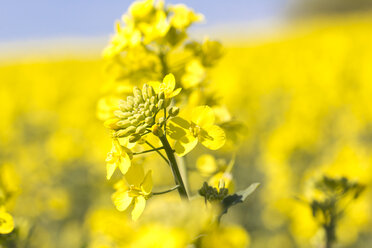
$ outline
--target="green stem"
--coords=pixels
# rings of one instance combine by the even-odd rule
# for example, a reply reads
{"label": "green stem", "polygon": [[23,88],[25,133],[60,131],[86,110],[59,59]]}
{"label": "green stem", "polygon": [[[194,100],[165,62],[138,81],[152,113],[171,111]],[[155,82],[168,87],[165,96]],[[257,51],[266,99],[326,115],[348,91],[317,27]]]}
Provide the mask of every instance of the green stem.
{"label": "green stem", "polygon": [[155,195],[159,195],[171,192],[179,188],[181,186],[177,185],[176,186],[170,189],[164,191],[158,192],[154,192],[151,194]]}
{"label": "green stem", "polygon": [[163,145],[165,151],[167,155],[175,180],[176,184],[179,185],[178,190],[179,193],[182,198],[188,199],[188,197],[186,189],[181,175],[179,170],[178,165],[175,158],[173,149],[171,147],[165,135],[161,136],[163,137],[159,137]]}
{"label": "green stem", "polygon": [[[155,150],[165,161],[168,165],[170,164],[168,160],[160,151],[156,150]],[[152,144],[147,141],[146,140],[146,144],[150,146],[151,148],[155,149],[155,148]]]}
{"label": "green stem", "polygon": [[158,147],[160,148],[155,148],[148,150],[143,151],[141,152],[133,153],[133,155],[138,155],[151,152],[156,151],[158,151],[164,149],[164,147]]}

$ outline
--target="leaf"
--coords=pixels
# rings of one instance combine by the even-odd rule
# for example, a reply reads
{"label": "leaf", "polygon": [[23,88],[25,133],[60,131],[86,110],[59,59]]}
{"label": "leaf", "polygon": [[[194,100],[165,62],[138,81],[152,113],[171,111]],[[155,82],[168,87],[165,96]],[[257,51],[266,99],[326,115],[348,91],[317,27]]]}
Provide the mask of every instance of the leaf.
{"label": "leaf", "polygon": [[230,195],[224,198],[222,202],[222,207],[223,209],[221,214],[219,218],[221,218],[223,214],[227,213],[228,209],[236,204],[244,202],[245,199],[255,191],[260,184],[261,183],[254,183],[250,185],[250,186],[243,190],[239,191],[232,195]]}

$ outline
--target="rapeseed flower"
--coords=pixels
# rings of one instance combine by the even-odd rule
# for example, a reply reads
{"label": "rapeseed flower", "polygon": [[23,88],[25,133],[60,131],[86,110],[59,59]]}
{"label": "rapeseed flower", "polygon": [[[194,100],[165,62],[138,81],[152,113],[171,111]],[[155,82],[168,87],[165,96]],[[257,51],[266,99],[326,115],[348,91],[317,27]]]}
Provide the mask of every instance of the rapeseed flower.
{"label": "rapeseed flower", "polygon": [[220,148],[225,144],[226,138],[224,130],[215,124],[215,118],[213,110],[209,107],[205,105],[197,107],[192,111],[191,118],[191,122],[188,121],[180,117],[176,117],[171,120],[169,127],[169,135],[171,138],[176,140],[175,147],[175,151],[179,156],[183,156],[191,151],[197,144],[199,142],[204,146],[212,150],[216,150]]}
{"label": "rapeseed flower", "polygon": [[109,180],[112,176],[117,167],[122,173],[123,174],[127,173],[128,170],[131,165],[131,160],[133,156],[132,153],[130,149],[124,146],[125,145],[128,145],[128,139],[123,139],[125,144],[121,145],[118,139],[113,139],[111,151],[108,154],[106,160],[107,163],[106,167],[107,171],[107,179]]}
{"label": "rapeseed flower", "polygon": [[139,164],[133,164],[125,175],[125,182],[121,181],[116,184],[117,191],[113,194],[112,198],[114,203],[116,207],[119,211],[124,211],[133,205],[132,214],[132,219],[137,220],[144,210],[146,204],[146,200],[151,197],[151,193],[153,185],[152,178],[152,170],[148,171],[145,176],[143,166]]}
{"label": "rapeseed flower", "polygon": [[180,93],[182,89],[180,88],[175,89],[175,86],[176,84],[174,75],[170,73],[164,77],[163,81],[161,82],[154,81],[149,83],[154,89],[156,93],[164,92],[165,99],[166,98],[171,98],[176,96]]}
{"label": "rapeseed flower", "polygon": [[8,213],[4,210],[0,209],[0,234],[7,234],[13,231],[14,227],[14,224],[13,217]]}

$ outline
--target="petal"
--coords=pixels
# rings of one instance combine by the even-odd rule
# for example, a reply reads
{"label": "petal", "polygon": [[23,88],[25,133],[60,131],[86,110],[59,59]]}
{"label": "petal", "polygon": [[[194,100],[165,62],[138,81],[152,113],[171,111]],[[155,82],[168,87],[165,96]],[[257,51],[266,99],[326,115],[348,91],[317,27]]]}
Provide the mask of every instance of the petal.
{"label": "petal", "polygon": [[181,92],[182,88],[178,88],[172,92],[169,96],[169,98],[175,97],[176,96]]}
{"label": "petal", "polygon": [[141,190],[146,194],[150,194],[152,190],[153,185],[152,178],[152,170],[151,170],[147,172],[145,176],[144,180],[141,185]]}
{"label": "petal", "polygon": [[116,168],[117,168],[116,163],[107,163],[106,166],[107,175],[106,177],[108,181],[112,176]]}
{"label": "petal", "polygon": [[138,187],[140,186],[144,179],[144,169],[142,164],[133,163],[130,167],[125,175],[125,178],[129,185],[134,185]]}
{"label": "petal", "polygon": [[179,156],[183,156],[190,152],[197,144],[198,143],[198,139],[190,134],[189,134],[179,139],[175,144],[175,150],[177,155]]}
{"label": "petal", "polygon": [[128,154],[124,152],[123,154],[122,152],[122,155],[120,159],[120,163],[118,163],[118,166],[122,174],[125,175],[130,167],[131,165],[131,160]]}
{"label": "petal", "polygon": [[118,191],[120,192],[115,192],[112,197],[114,204],[119,211],[123,211],[127,209],[130,205],[132,202],[133,198],[129,196],[128,191]]}
{"label": "petal", "polygon": [[186,135],[189,129],[190,125],[190,123],[186,120],[180,117],[175,117],[170,120],[167,126],[167,133],[172,139],[177,140]]}
{"label": "petal", "polygon": [[226,136],[224,130],[218,126],[216,125],[212,125],[212,126],[207,129],[209,130],[202,130],[201,134],[199,135],[200,141],[204,146],[212,150],[216,150],[220,148],[224,145],[226,140]]}
{"label": "petal", "polygon": [[214,124],[215,120],[215,116],[213,111],[209,106],[203,105],[205,106],[200,106],[195,108],[192,113],[192,122],[193,122],[202,128],[206,128]]}
{"label": "petal", "polygon": [[134,199],[134,207],[132,211],[132,218],[134,221],[138,219],[141,214],[143,213],[146,203],[146,201],[144,197],[143,196],[139,196]]}
{"label": "petal", "polygon": [[200,171],[203,176],[209,176],[213,173],[218,169],[218,166],[216,160],[212,155],[208,154],[203,154],[197,159],[196,164],[197,169]]}
{"label": "petal", "polygon": [[165,89],[171,92],[166,92],[168,93],[172,92],[174,90],[175,86],[175,78],[173,74],[171,73],[165,76],[163,80],[164,88]]}
{"label": "petal", "polygon": [[13,218],[9,213],[0,210],[0,234],[7,234],[13,231],[14,227],[14,223]]}

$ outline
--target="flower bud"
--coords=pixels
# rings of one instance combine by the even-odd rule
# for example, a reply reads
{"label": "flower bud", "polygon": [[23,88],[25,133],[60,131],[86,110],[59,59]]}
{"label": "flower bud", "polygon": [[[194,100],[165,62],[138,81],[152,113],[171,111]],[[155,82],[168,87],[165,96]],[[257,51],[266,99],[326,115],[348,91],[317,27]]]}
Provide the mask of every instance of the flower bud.
{"label": "flower bud", "polygon": [[156,111],[155,110],[155,104],[151,104],[149,110],[152,112]]}
{"label": "flower bud", "polygon": [[116,110],[115,112],[114,110],[114,115],[119,118],[122,119],[129,117],[131,114],[128,112],[124,112],[120,110]]}
{"label": "flower bud", "polygon": [[141,134],[142,133],[146,130],[147,126],[148,125],[144,124],[142,125],[138,127],[137,126],[136,132],[137,134]]}
{"label": "flower bud", "polygon": [[156,136],[161,137],[165,134],[164,133],[162,129],[159,125],[154,125],[152,128],[152,133]]}
{"label": "flower bud", "polygon": [[164,117],[160,117],[158,121],[158,124],[161,126],[165,123],[166,119]]}
{"label": "flower bud", "polygon": [[145,113],[145,114],[147,117],[151,116],[151,111],[150,110],[146,110]]}
{"label": "flower bud", "polygon": [[158,102],[158,109],[162,109],[164,106],[164,100],[162,99],[161,98]]}
{"label": "flower bud", "polygon": [[137,127],[131,126],[125,129],[122,129],[116,132],[115,135],[115,136],[119,138],[122,137],[126,137],[135,132],[136,128]]}
{"label": "flower bud", "polygon": [[118,121],[116,125],[121,128],[126,128],[130,126],[131,124],[129,120],[122,120]]}
{"label": "flower bud", "polygon": [[141,139],[141,136],[137,134],[134,134],[129,137],[129,142],[132,143],[136,142]]}
{"label": "flower bud", "polygon": [[171,109],[170,107],[169,114],[172,118],[173,117],[177,116],[179,112],[179,108],[177,107],[172,107]]}
{"label": "flower bud", "polygon": [[165,95],[163,91],[161,91],[158,95],[159,100],[160,99],[164,99],[163,100],[165,99]]}
{"label": "flower bud", "polygon": [[148,96],[147,91],[148,85],[146,84],[144,84],[142,90],[142,96],[144,100],[148,99]]}
{"label": "flower bud", "polygon": [[142,93],[140,89],[136,86],[133,88],[133,94],[135,98],[139,98],[139,96],[142,100]]}
{"label": "flower bud", "polygon": [[145,118],[145,123],[149,125],[152,125],[154,122],[154,118],[150,116]]}
{"label": "flower bud", "polygon": [[151,98],[156,95],[156,94],[152,86],[150,86],[147,88],[147,92],[149,99],[151,96]]}

